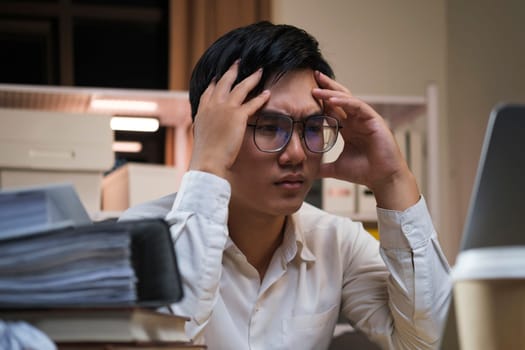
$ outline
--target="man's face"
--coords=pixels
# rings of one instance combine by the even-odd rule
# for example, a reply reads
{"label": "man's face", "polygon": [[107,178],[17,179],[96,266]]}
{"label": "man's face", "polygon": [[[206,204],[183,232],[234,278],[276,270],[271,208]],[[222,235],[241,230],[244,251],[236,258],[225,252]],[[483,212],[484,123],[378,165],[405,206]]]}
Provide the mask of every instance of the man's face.
{"label": "man's face", "polygon": [[[266,153],[259,150],[254,143],[252,127],[247,127],[240,152],[232,168],[228,179],[232,187],[231,210],[237,211],[241,210],[264,215],[288,215],[298,210],[318,173],[322,155],[307,150],[301,137],[302,133],[302,124],[296,124],[290,142],[282,151],[275,153]],[[312,115],[322,115],[322,107],[319,101],[313,98],[311,91],[317,86],[312,69],[288,72],[275,84],[267,87],[271,92],[270,98],[266,105],[262,108],[261,112],[291,116],[295,120],[300,120]],[[251,123],[255,122],[255,116],[251,116],[247,122]]]}

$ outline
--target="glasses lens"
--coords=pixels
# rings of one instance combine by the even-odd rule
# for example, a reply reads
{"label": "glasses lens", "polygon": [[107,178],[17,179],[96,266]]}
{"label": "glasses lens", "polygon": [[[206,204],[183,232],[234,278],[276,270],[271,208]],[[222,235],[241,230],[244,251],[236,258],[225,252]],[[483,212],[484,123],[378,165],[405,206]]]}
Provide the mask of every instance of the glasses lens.
{"label": "glasses lens", "polygon": [[337,138],[338,128],[338,122],[336,118],[325,116],[315,116],[307,119],[305,123],[304,136],[305,142],[309,150],[313,152],[320,153],[325,152],[332,148]]}
{"label": "glasses lens", "polygon": [[279,150],[286,145],[289,140],[293,126],[293,121],[291,118],[284,116],[262,116],[257,119],[254,132],[254,137],[255,143],[260,150],[270,152]]}

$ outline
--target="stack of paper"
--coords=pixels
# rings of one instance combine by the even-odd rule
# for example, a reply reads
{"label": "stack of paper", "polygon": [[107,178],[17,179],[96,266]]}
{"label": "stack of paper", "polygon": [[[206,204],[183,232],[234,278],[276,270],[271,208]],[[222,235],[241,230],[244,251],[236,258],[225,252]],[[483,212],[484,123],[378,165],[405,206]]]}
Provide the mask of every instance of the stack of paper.
{"label": "stack of paper", "polygon": [[156,307],[176,302],[182,298],[182,288],[169,228],[164,220],[156,219],[122,222],[91,222],[72,185],[55,185],[0,192],[0,308],[27,308],[111,306],[140,305]]}
{"label": "stack of paper", "polygon": [[136,280],[130,257],[130,236],[125,230],[100,231],[76,230],[73,235],[71,229],[61,229],[10,239],[0,239],[0,304],[25,306],[38,305],[67,305],[83,303],[96,304],[121,303],[130,303],[136,299],[135,284]]}
{"label": "stack of paper", "polygon": [[92,223],[76,192],[71,184],[60,184],[58,185],[52,185],[0,191],[0,238],[4,239],[12,237],[27,235],[31,233],[57,228],[71,226],[75,226]]}

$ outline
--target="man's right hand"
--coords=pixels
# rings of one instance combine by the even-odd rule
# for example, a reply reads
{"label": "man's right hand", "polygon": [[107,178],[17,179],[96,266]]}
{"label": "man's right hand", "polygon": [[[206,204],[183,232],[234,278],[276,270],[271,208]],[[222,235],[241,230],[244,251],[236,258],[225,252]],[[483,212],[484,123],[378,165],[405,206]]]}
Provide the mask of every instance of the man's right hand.
{"label": "man's right hand", "polygon": [[232,89],[233,84],[237,77],[239,62],[237,60],[218,81],[213,80],[200,98],[199,107],[193,124],[194,138],[193,149],[189,169],[208,172],[224,178],[236,159],[243,141],[248,117],[252,115],[266,103],[270,96],[269,90],[265,90],[260,94],[246,101],[248,95],[261,79],[262,69],[258,70],[240,82]]}

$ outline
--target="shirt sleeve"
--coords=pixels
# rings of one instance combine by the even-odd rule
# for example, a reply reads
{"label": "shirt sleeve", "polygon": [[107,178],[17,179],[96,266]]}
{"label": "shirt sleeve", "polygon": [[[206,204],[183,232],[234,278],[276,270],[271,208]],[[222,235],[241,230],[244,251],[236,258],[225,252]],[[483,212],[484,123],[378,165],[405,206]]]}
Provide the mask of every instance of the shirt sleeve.
{"label": "shirt sleeve", "polygon": [[[361,267],[352,271],[352,279],[361,281],[357,292],[347,293],[352,295],[355,303],[360,303],[361,310],[356,321],[356,326],[364,331],[374,341],[386,349],[437,349],[448,309],[452,285],[449,266],[440,247],[424,198],[420,199],[415,205],[402,212],[377,208],[380,239],[380,255],[384,263],[384,267],[379,267],[376,260],[362,241],[354,245],[353,251],[358,254],[352,258],[359,260],[354,264]],[[356,314],[349,311],[355,319]]]}
{"label": "shirt sleeve", "polygon": [[165,219],[169,224],[176,251],[183,284],[184,297],[182,301],[172,305],[171,308],[174,313],[187,316],[191,318],[186,327],[187,334],[194,339],[199,338],[210,317],[219,295],[219,286],[222,269],[222,254],[227,241],[228,233],[227,227],[228,207],[231,190],[229,183],[224,179],[204,172],[190,171],[183,176],[180,188],[172,207]]}

